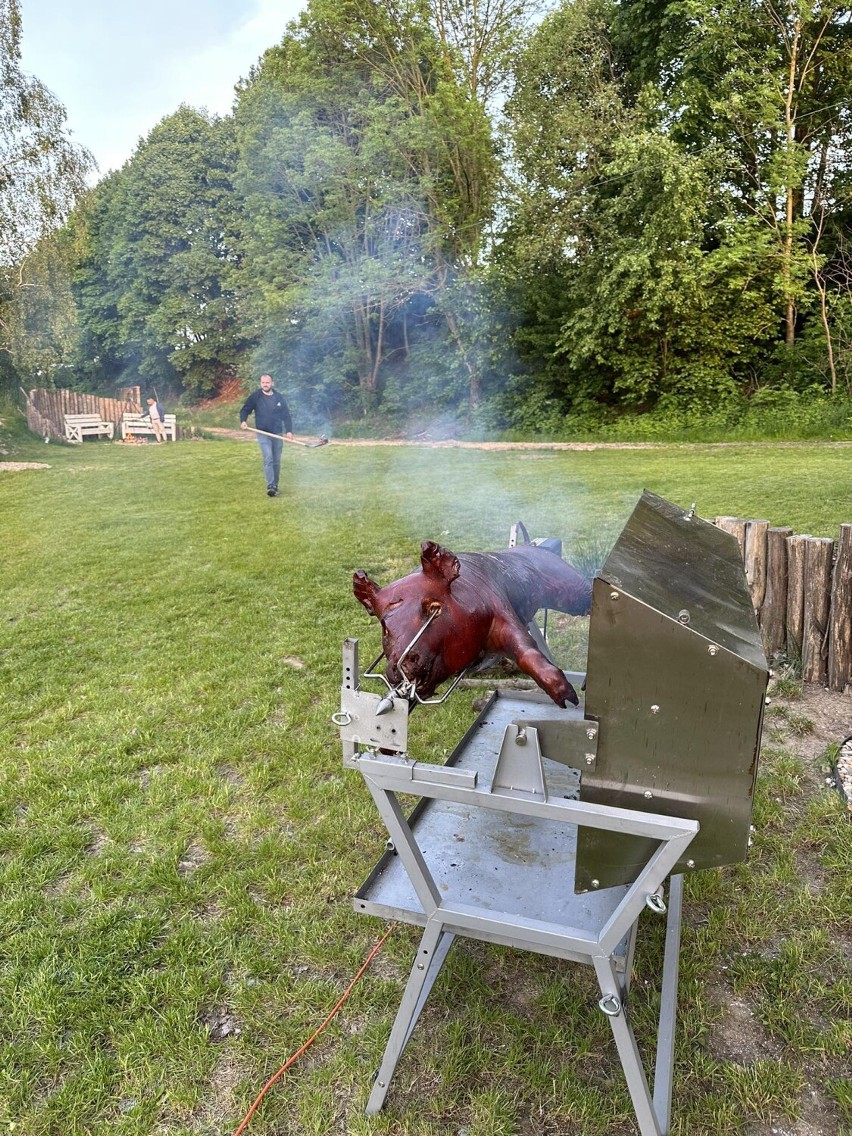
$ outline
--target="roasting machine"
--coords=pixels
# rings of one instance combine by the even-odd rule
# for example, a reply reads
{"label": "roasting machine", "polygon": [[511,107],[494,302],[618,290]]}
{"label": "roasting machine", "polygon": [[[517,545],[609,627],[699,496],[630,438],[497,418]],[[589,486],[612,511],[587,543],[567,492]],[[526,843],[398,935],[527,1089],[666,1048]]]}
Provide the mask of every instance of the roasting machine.
{"label": "roasting machine", "polygon": [[[346,767],[359,770],[388,830],[388,848],[353,900],[356,911],[422,926],[424,931],[367,1107],[368,1114],[382,1109],[394,1071],[455,938],[470,937],[594,966],[600,990],[599,1008],[609,1019],[642,1136],[664,1136],[670,1130],[683,874],[743,860],[747,852],[768,672],[736,539],[689,512],[647,492],[641,497],[593,585],[585,695],[578,708],[561,709],[539,691],[495,692],[444,765],[408,753],[409,699],[361,689],[357,639],[345,641],[339,727]],[[650,1088],[630,1019],[630,981],[639,917],[646,908],[667,918],[654,1075]],[[421,798],[407,817],[397,797],[400,792]],[[578,691],[585,676],[567,675]]]}

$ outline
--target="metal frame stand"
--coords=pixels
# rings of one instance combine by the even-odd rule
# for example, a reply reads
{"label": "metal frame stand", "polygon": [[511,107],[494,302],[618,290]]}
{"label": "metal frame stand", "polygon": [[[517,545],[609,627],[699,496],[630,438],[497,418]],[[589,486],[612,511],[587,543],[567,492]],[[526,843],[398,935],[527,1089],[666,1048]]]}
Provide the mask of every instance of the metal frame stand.
{"label": "metal frame stand", "polygon": [[[416,923],[425,928],[366,1110],[372,1115],[383,1107],[394,1072],[456,937],[460,935],[593,965],[601,991],[600,1008],[608,1016],[642,1136],[667,1136],[672,1092],[682,885],[681,876],[671,877],[653,1096],[649,1086],[629,1017],[629,984],[639,916],[645,908],[664,913],[663,885],[699,829],[696,821],[576,801],[576,772],[546,759],[538,739],[548,737],[547,709],[535,696],[515,694],[494,699],[445,767],[411,760],[408,755],[357,750],[358,737],[348,748],[344,764],[360,770],[389,833],[389,851],[355,898],[355,910]],[[650,850],[645,864],[632,884],[574,894],[573,878],[578,825],[644,837]],[[365,728],[370,696],[359,691],[357,700],[347,702],[350,719],[364,712],[365,722],[347,722],[348,731]],[[422,802],[407,819],[396,795],[419,794]],[[558,735],[564,741],[566,712],[554,710]],[[575,722],[589,745],[589,724],[577,710]],[[493,738],[503,734],[495,764]]]}

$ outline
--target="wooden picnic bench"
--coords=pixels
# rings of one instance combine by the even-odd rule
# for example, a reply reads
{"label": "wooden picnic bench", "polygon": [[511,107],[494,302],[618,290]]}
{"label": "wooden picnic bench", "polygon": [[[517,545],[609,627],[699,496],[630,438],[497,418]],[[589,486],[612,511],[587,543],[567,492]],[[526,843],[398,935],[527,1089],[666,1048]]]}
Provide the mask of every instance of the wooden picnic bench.
{"label": "wooden picnic bench", "polygon": [[65,425],[65,436],[68,441],[74,443],[82,443],[85,436],[98,436],[105,435],[112,440],[114,433],[114,423],[103,420],[99,413],[66,413],[64,417]]}
{"label": "wooden picnic bench", "polygon": [[[136,437],[146,435],[156,436],[150,417],[146,414],[126,412],[122,415],[121,424],[121,431],[122,439],[132,436]],[[176,437],[176,415],[167,413],[163,420],[163,427],[166,438],[175,441]]]}

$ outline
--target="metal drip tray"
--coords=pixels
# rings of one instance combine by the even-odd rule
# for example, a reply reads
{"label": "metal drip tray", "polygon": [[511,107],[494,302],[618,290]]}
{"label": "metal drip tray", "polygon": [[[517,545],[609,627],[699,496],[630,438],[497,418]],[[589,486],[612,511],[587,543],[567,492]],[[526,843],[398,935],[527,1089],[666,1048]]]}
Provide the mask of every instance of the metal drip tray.
{"label": "metal drip tray", "polygon": [[[596,938],[623,898],[628,888],[622,885],[579,895],[574,894],[577,836],[577,826],[504,811],[498,811],[432,798],[423,800],[410,816],[410,828],[443,899],[494,913],[510,913],[514,918],[567,926]],[[539,693],[518,692],[496,696],[480,715],[447,763],[454,768],[474,770],[481,788],[491,783],[507,724],[526,721],[561,723],[570,718],[583,723],[582,709],[563,710]],[[426,915],[400,857],[388,850],[353,899],[355,910],[425,926]],[[545,757],[548,798],[577,799],[579,771]]]}

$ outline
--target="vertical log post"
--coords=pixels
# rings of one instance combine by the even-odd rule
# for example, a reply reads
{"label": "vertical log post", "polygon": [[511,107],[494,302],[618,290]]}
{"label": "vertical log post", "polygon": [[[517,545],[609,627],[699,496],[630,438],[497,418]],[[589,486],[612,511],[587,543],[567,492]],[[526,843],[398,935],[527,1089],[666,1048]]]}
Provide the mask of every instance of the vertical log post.
{"label": "vertical log post", "polygon": [[766,520],[747,520],[730,516],[720,516],[715,519],[716,526],[734,536],[740,548],[751,598],[758,618],[764,648],[769,658],[785,649],[791,659],[801,661],[804,682],[827,684],[829,689],[842,692],[852,687],[852,524],[842,525],[836,549],[834,540],[793,534],[790,527],[773,527]]}
{"label": "vertical log post", "polygon": [[843,692],[852,681],[852,524],[841,525],[832,585],[828,656],[828,685],[831,690]]}
{"label": "vertical log post", "polygon": [[787,652],[790,660],[801,660],[804,616],[805,566],[805,550],[808,537],[800,535],[795,535],[787,538],[788,570],[787,615],[786,619],[787,637]]}
{"label": "vertical log post", "polygon": [[819,538],[809,537],[806,541],[804,595],[804,614],[802,640],[802,680],[811,683],[825,683],[827,676],[828,635],[834,541],[830,538]]}
{"label": "vertical log post", "polygon": [[766,582],[767,536],[770,522],[766,520],[748,520],[746,524],[744,547],[744,558],[746,577],[755,613],[760,611],[764,598]]}
{"label": "vertical log post", "polygon": [[788,585],[787,538],[792,535],[792,527],[769,527],[767,531],[766,581],[763,603],[760,609],[759,621],[765,650],[770,657],[784,650],[786,645],[787,589]]}
{"label": "vertical log post", "polygon": [[740,548],[741,555],[745,556],[745,549],[747,521],[743,519],[726,516],[721,516],[715,518],[715,525],[723,531],[730,533],[736,537]]}

